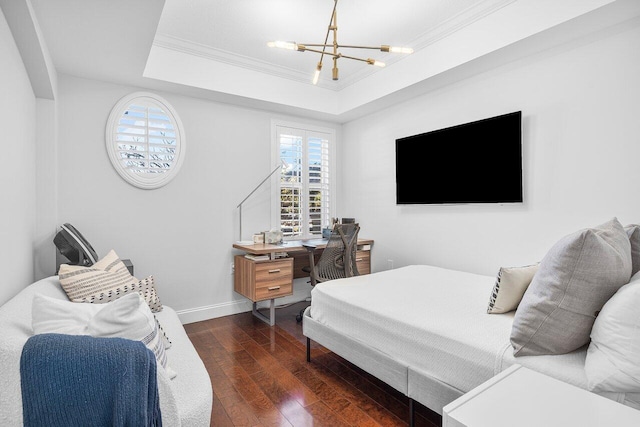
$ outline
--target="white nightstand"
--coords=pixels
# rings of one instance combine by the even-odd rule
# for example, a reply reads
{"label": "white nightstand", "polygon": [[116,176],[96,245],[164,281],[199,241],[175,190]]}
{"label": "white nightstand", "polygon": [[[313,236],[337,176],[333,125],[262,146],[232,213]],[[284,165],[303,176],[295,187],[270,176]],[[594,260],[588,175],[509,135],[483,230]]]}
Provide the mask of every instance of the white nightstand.
{"label": "white nightstand", "polygon": [[640,411],[601,396],[518,365],[514,365],[444,407],[442,423],[442,427],[535,427],[561,427],[577,426],[581,427],[640,426]]}

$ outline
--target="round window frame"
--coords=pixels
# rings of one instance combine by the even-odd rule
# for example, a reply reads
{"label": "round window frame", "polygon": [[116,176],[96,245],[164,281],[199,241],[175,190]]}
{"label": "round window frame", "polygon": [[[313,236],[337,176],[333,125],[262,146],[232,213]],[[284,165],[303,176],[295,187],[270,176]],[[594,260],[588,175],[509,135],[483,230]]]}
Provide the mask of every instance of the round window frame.
{"label": "round window frame", "polygon": [[[150,190],[159,188],[169,183],[178,173],[184,160],[186,149],[186,140],[182,123],[175,109],[161,96],[148,92],[135,92],[121,98],[114,106],[107,121],[105,137],[105,144],[111,164],[119,175],[128,183],[138,188]],[[149,174],[143,175],[131,172],[123,166],[119,154],[116,137],[119,122],[125,112],[134,101],[148,105],[152,105],[163,110],[172,122],[176,131],[176,150],[174,163],[166,173]]]}

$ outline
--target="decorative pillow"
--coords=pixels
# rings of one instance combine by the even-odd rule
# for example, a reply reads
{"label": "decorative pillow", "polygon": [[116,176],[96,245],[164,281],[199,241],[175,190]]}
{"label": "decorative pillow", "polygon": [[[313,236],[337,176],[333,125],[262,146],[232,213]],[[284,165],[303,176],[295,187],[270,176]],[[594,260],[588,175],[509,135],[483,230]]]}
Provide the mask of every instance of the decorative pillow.
{"label": "decorative pillow", "polygon": [[585,372],[587,376],[588,389],[597,392],[613,392],[636,393],[640,392],[640,326],[640,273],[636,273],[629,284],[619,289],[617,293],[605,304],[595,321],[591,333],[591,342],[588,348],[585,364]]}
{"label": "decorative pillow", "polygon": [[539,263],[538,264],[521,267],[500,268],[497,275],[496,281],[491,293],[487,313],[492,314],[496,314],[505,313],[516,309],[535,274],[538,269]]}
{"label": "decorative pillow", "polygon": [[32,326],[34,334],[51,333],[55,333],[73,335],[89,335],[88,330],[88,325],[93,316],[99,312],[106,305],[86,304],[81,304],[49,297],[41,294],[35,294],[33,298],[32,311]]}
{"label": "decorative pillow", "polygon": [[153,312],[158,312],[162,310],[162,305],[155,289],[153,276],[140,280],[131,275],[125,265],[112,249],[105,257],[90,267],[61,264],[59,271],[59,279],[62,287],[71,301],[76,302],[103,303],[110,302],[130,292],[137,292],[141,294]]}
{"label": "decorative pillow", "polygon": [[624,228],[629,238],[631,246],[632,268],[632,275],[635,275],[640,269],[640,225],[634,224],[629,225]]}
{"label": "decorative pillow", "polygon": [[591,330],[597,313],[615,292],[629,281],[631,270],[630,241],[618,219],[614,218],[598,227],[585,229],[564,237],[551,248],[542,261],[515,314],[511,335],[511,341],[515,356],[550,354],[564,354],[575,350],[588,343]]}
{"label": "decorative pillow", "polygon": [[160,334],[163,340],[166,349],[170,349],[172,345],[172,342],[167,335],[157,318],[155,314],[154,313],[154,317]]}
{"label": "decorative pillow", "polygon": [[73,335],[90,335],[96,337],[116,337],[142,341],[155,355],[158,363],[166,370],[171,379],[177,374],[168,366],[164,342],[159,331],[157,320],[139,293],[130,293],[112,302],[100,305],[76,303],[57,299],[38,294],[34,295],[32,307],[32,326],[34,334],[53,333],[59,333]]}

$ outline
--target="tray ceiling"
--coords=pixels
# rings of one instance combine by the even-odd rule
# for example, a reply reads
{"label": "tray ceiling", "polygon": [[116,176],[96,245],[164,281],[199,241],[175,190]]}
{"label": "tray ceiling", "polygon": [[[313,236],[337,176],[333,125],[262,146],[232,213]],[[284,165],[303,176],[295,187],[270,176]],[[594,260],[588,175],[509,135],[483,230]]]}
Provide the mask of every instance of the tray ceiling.
{"label": "tray ceiling", "polygon": [[268,48],[268,40],[287,40],[302,43],[319,43],[323,41],[333,5],[330,0],[139,0],[133,2],[122,0],[30,0],[42,35],[58,73],[186,94],[220,101],[337,121],[346,121],[481,70],[512,60],[520,55],[541,50],[629,17],[627,8],[637,10],[637,0],[404,0],[397,2],[377,0],[340,0],[337,6],[338,36],[340,44],[412,46],[416,51],[412,55],[398,56],[366,50],[363,54],[387,62],[387,67],[379,68],[343,58],[339,60],[340,80],[331,81],[331,63],[326,60],[318,85],[312,85],[311,80],[319,55],[311,52],[299,52]]}

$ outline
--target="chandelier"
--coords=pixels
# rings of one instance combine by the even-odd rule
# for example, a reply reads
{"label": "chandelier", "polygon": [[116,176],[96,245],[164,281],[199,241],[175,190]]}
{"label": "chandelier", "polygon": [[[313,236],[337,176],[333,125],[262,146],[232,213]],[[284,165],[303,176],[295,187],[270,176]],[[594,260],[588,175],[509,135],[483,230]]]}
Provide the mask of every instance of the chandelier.
{"label": "chandelier", "polygon": [[[338,0],[334,0],[334,6],[323,44],[289,42],[285,41],[271,41],[266,44],[270,47],[274,47],[303,52],[308,51],[320,54],[320,59],[316,67],[312,82],[314,85],[317,84],[322,67],[323,61],[325,55],[331,57],[333,61],[332,76],[332,80],[338,80],[338,72],[337,61],[341,58],[350,59],[363,62],[373,66],[384,67],[386,63],[370,58],[362,58],[346,55],[338,51],[340,48],[363,49],[379,50],[383,52],[399,53],[408,54],[413,53],[413,49],[406,47],[393,47],[388,45],[374,46],[366,46],[344,45],[338,43],[337,36],[338,27],[337,24],[337,14],[336,9]],[[331,31],[333,34],[333,43],[329,44],[328,42]]]}

